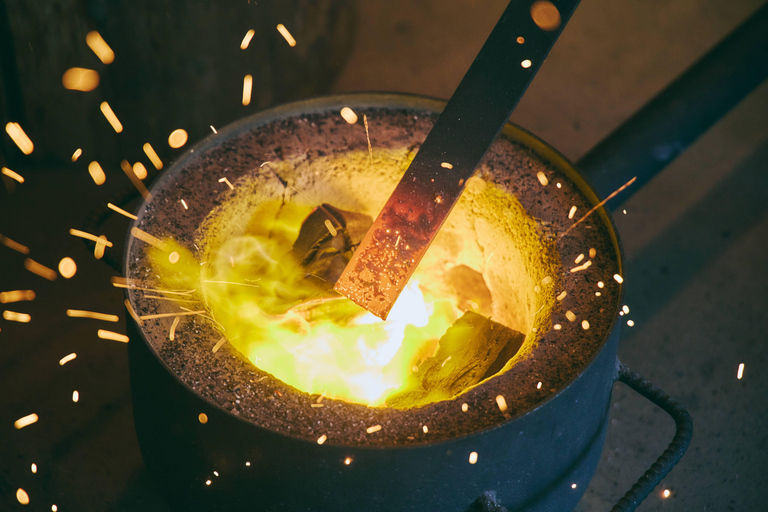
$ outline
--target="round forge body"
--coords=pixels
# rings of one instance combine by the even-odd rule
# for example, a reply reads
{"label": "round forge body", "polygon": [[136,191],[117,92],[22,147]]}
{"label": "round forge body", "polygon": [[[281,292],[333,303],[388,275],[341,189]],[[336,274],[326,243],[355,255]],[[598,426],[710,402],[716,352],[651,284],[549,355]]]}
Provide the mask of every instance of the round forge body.
{"label": "round forge body", "polygon": [[[369,407],[299,391],[258,368],[230,343],[213,320],[183,313],[176,302],[151,298],[161,282],[146,257],[146,241],[130,236],[125,259],[129,301],[143,324],[129,323],[131,376],[137,432],[145,461],[173,502],[188,510],[464,510],[483,493],[491,490],[508,509],[559,510],[574,506],[591,478],[601,450],[610,391],[614,379],[618,332],[615,323],[620,303],[621,250],[609,217],[600,209],[563,236],[597,202],[593,193],[562,156],[528,133],[509,125],[487,154],[421,266],[440,276],[462,265],[481,276],[491,296],[487,316],[525,335],[521,347],[498,373],[448,399],[422,401],[412,407]],[[266,200],[324,203],[375,216],[436,119],[441,103],[397,95],[362,95],[322,99],[273,109],[235,124],[197,145],[167,171],[151,189],[153,200],[141,206],[135,227],[160,239],[171,238],[205,264],[213,248],[239,233],[254,207]],[[349,124],[338,113],[348,106],[368,123]]]}

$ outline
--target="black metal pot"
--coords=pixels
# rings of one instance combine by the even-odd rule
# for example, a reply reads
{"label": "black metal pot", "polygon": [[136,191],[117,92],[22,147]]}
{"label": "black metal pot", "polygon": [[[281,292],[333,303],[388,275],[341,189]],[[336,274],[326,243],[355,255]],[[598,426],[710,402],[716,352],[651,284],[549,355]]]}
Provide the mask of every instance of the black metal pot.
{"label": "black metal pot", "polygon": [[[128,326],[131,381],[136,428],[144,460],[169,501],[185,510],[414,510],[464,511],[483,493],[494,492],[500,504],[511,510],[543,511],[572,509],[583,494],[595,470],[603,444],[612,385],[619,379],[669,412],[679,427],[670,447],[615,509],[632,511],[681,457],[692,435],[690,417],[675,401],[621,365],[616,358],[619,333],[618,323],[619,289],[602,336],[595,342],[594,351],[568,378],[530,404],[489,425],[479,425],[477,431],[404,445],[372,446],[330,441],[322,445],[305,438],[257,425],[202,394],[179,377],[147,340],[146,330],[130,320]],[[236,152],[236,138],[291,115],[336,112],[344,105],[359,111],[382,108],[419,113],[440,111],[439,101],[396,95],[350,95],[298,103],[263,112],[231,126],[197,145],[166,172],[152,188],[154,201],[139,208],[139,226],[147,215],[174,202],[174,193],[185,186],[179,177],[186,165],[199,165],[215,150],[217,156]],[[593,206],[599,199],[570,163],[550,146],[519,128],[509,124],[501,136],[526,147],[558,169]],[[491,403],[498,392],[509,392],[514,382],[501,375],[472,390],[479,404]],[[593,218],[607,234],[614,266],[621,270],[621,247],[610,216],[602,208]],[[131,276],[139,245],[129,236],[126,253],[126,276]],[[438,406],[437,414],[445,414],[453,405],[458,413],[461,400]],[[471,452],[478,453],[478,463],[468,463]],[[199,420],[201,413],[208,419],[204,424]]]}

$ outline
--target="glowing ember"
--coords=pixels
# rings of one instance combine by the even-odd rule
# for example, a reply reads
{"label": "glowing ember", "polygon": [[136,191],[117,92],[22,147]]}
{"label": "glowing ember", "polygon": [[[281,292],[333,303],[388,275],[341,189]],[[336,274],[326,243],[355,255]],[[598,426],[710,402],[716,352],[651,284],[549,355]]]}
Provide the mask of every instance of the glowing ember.
{"label": "glowing ember", "polygon": [[555,298],[559,301],[562,301],[567,295],[567,291],[563,291]]}
{"label": "glowing ember", "polygon": [[554,330],[559,330],[563,327],[559,324],[554,324],[553,327]]}
{"label": "glowing ember", "polygon": [[162,250],[166,250],[168,244],[166,244],[156,237],[134,226],[131,230],[131,235],[136,238]]}
{"label": "glowing ember", "polygon": [[24,183],[24,178],[19,174],[13,171],[6,167],[2,167],[1,173],[6,176],[18,182],[19,183]]}
{"label": "glowing ember", "polygon": [[247,106],[250,104],[252,91],[253,79],[252,75],[248,74],[244,76],[243,84],[242,105]]}
{"label": "glowing ember", "polygon": [[526,69],[531,67],[532,63],[531,60],[526,59],[521,62],[521,66]]}
{"label": "glowing ember", "polygon": [[[90,240],[95,242],[99,242],[99,237],[90,233],[75,229],[69,229],[69,233],[74,236]],[[112,242],[102,240],[101,242],[108,247],[112,247],[113,246]]]}
{"label": "glowing ember", "polygon": [[346,457],[343,462],[344,462],[345,465],[350,465],[352,463],[353,459],[350,457]]}
{"label": "glowing ember", "polygon": [[0,303],[12,303],[22,301],[29,301],[34,300],[36,295],[34,291],[30,290],[13,290],[15,291],[0,292]]}
{"label": "glowing ember", "polygon": [[577,484],[576,483],[572,483],[571,486],[572,489],[576,489],[577,488]]}
{"label": "glowing ember", "polygon": [[568,216],[569,219],[573,219],[574,216],[577,210],[577,207],[573,205],[569,211]]}
{"label": "glowing ember", "polygon": [[226,177],[223,177],[218,180],[219,183],[226,183],[228,187],[232,190],[234,190],[234,186],[231,183]]}
{"label": "glowing ember", "polygon": [[145,153],[157,170],[163,169],[163,164],[153,147],[148,142],[143,145],[143,149]]}
{"label": "glowing ember", "polygon": [[62,366],[69,362],[73,360],[77,357],[77,353],[71,353],[66,356],[61,359],[60,358],[59,364]]}
{"label": "glowing ember", "polygon": [[604,288],[605,285],[604,284],[602,281],[599,281],[597,284],[598,287],[600,288]]}
{"label": "glowing ember", "polygon": [[377,432],[381,430],[382,429],[381,425],[376,425],[367,428],[366,431],[369,434]]}
{"label": "glowing ember", "polygon": [[180,317],[176,316],[173,321],[170,328],[169,333],[169,339],[170,341],[174,341],[175,337],[175,332],[178,325],[180,321]]}
{"label": "glowing ember", "polygon": [[546,0],[537,0],[531,5],[530,12],[532,18],[536,25],[543,30],[548,31],[553,31],[560,27],[561,23],[561,16],[556,6],[552,3]]}
{"label": "glowing ember", "polygon": [[118,322],[120,318],[116,315],[100,313],[82,310],[78,310],[68,309],[66,313],[68,317],[79,318],[85,318],[98,320],[112,322]]}
{"label": "glowing ember", "polygon": [[99,329],[97,333],[98,337],[102,339],[110,340],[125,343],[129,342],[128,336],[113,332],[107,330]]}
{"label": "glowing ember", "polygon": [[206,414],[204,413],[200,413],[198,416],[198,420],[201,424],[205,424],[208,422],[208,418]]}
{"label": "glowing ember", "polygon": [[32,463],[30,468],[32,473],[37,473],[37,465],[34,463]]}
{"label": "glowing ember", "polygon": [[630,319],[631,320],[627,320],[627,325],[631,327],[635,325],[634,321]]}
{"label": "glowing ember", "polygon": [[136,162],[132,167],[132,169],[134,173],[138,178],[142,180],[147,178],[148,174],[146,167],[140,162]]}
{"label": "glowing ember", "polygon": [[131,305],[129,300],[125,298],[124,303],[124,304],[126,308],[130,315],[133,319],[138,325],[143,326],[144,324],[143,320],[140,319]]}
{"label": "glowing ember", "polygon": [[581,324],[581,325],[584,330],[588,330],[590,327],[590,325],[588,321],[587,320],[583,320]]}
{"label": "glowing ember", "polygon": [[516,39],[517,43],[520,44],[524,44],[525,40],[524,37],[520,36],[519,35]]}
{"label": "glowing ember", "polygon": [[25,490],[21,488],[18,488],[16,492],[16,497],[20,504],[25,505],[29,504],[30,502],[29,496]]}
{"label": "glowing ember", "polygon": [[441,167],[448,169],[452,169],[453,167],[453,165],[447,162],[442,162],[441,165]]}
{"label": "glowing ember", "polygon": [[358,122],[358,117],[356,113],[352,109],[348,107],[343,107],[340,112],[340,114],[345,121],[350,124],[354,124]]}
{"label": "glowing ember", "polygon": [[175,251],[174,251],[170,253],[168,258],[170,263],[173,264],[177,263],[179,261],[180,257],[179,253]]}
{"label": "glowing ember", "polygon": [[76,390],[74,390],[72,394],[72,400],[75,404],[76,403],[79,401],[79,392]]}
{"label": "glowing ember", "polygon": [[542,385],[542,382],[538,382],[536,387],[538,388],[536,389],[541,389]]}
{"label": "glowing ember", "polygon": [[255,34],[255,30],[251,29],[246,32],[246,33],[241,43],[240,48],[243,50],[247,49],[252,39]]}
{"label": "glowing ember", "polygon": [[467,412],[469,407],[467,403],[463,403],[461,407],[462,412]]}
{"label": "glowing ember", "polygon": [[137,216],[136,216],[117,206],[111,203],[107,203],[107,207],[112,210],[128,218],[133,220],[137,220]]}
{"label": "glowing ember", "polygon": [[34,145],[30,139],[18,123],[12,122],[6,123],[6,131],[13,141],[24,154],[28,155],[32,153],[34,149]]}
{"label": "glowing ember", "polygon": [[88,171],[91,177],[96,185],[102,185],[105,181],[106,177],[104,172],[100,164],[96,161],[91,161],[88,167]]}
{"label": "glowing ember", "polygon": [[24,265],[27,270],[39,276],[52,281],[56,279],[57,275],[55,271],[29,258],[24,261]]}
{"label": "glowing ember", "polygon": [[121,133],[123,130],[123,126],[110,106],[106,101],[105,101],[100,104],[100,109],[104,116],[115,131],[117,133]]}
{"label": "glowing ember", "polygon": [[185,200],[183,199],[179,200],[186,211],[188,208],[188,206]]}
{"label": "glowing ember", "polygon": [[429,430],[427,425],[423,425],[422,429],[425,434],[426,434],[430,431]]}
{"label": "glowing ember", "polygon": [[31,321],[31,316],[28,314],[15,312],[8,310],[4,311],[2,316],[5,320],[18,322],[23,323],[27,323]]}
{"label": "glowing ember", "polygon": [[569,272],[574,273],[580,271],[585,270],[591,266],[592,262],[590,259],[583,264],[576,267],[571,268]]}
{"label": "glowing ember", "polygon": [[99,74],[96,70],[77,67],[74,67],[66,70],[62,77],[62,84],[66,89],[71,90],[86,92],[94,90],[99,84],[100,79]]}
{"label": "glowing ember", "polygon": [[71,160],[73,163],[77,161],[80,156],[81,156],[83,152],[81,148],[78,148],[73,154],[71,158]]}
{"label": "glowing ember", "polygon": [[537,177],[539,181],[543,186],[547,186],[549,182],[547,176],[542,171],[538,171],[540,172],[537,172]]}
{"label": "glowing ember", "polygon": [[664,489],[662,493],[662,498],[669,498],[671,495],[671,491],[668,489]]}
{"label": "glowing ember", "polygon": [[32,424],[37,422],[39,419],[38,414],[33,413],[18,419],[14,423],[14,427],[17,429],[21,429]]}
{"label": "glowing ember", "polygon": [[583,254],[579,254],[579,256],[575,259],[575,263],[578,264],[584,259],[585,255],[582,253]]}
{"label": "glowing ember", "polygon": [[11,249],[26,255],[29,254],[29,249],[25,246],[10,239],[0,234],[0,243]]}
{"label": "glowing ember", "polygon": [[470,453],[469,458],[469,462],[470,464],[474,464],[477,462],[478,458],[478,453],[473,451],[473,452]]}
{"label": "glowing ember", "polygon": [[498,395],[496,398],[496,402],[501,412],[503,412],[507,411],[507,404],[505,399],[503,395]]}
{"label": "glowing ember", "polygon": [[77,266],[73,259],[69,257],[64,257],[59,263],[58,268],[59,272],[64,278],[68,279],[74,276],[77,270]]}
{"label": "glowing ember", "polygon": [[100,34],[98,31],[91,31],[86,36],[86,43],[89,47],[104,64],[111,64],[114,60],[115,56],[113,51]]}
{"label": "glowing ember", "polygon": [[577,317],[576,316],[573,312],[569,310],[565,314],[567,319],[571,322],[575,321]]}
{"label": "glowing ember", "polygon": [[327,439],[327,435],[324,434],[317,439],[317,444],[322,445]]}
{"label": "glowing ember", "polygon": [[294,47],[297,45],[296,41],[286,27],[282,24],[278,24],[276,28],[277,28],[278,32],[282,35],[289,45],[289,46]]}
{"label": "glowing ember", "polygon": [[613,277],[615,281],[619,283],[620,285],[624,281],[621,275],[617,274],[616,273]]}
{"label": "glowing ember", "polygon": [[171,148],[177,149],[185,145],[188,139],[188,133],[183,129],[176,129],[169,135],[168,139],[168,143]]}
{"label": "glowing ember", "polygon": [[742,379],[744,371],[745,365],[744,363],[740,363],[738,367],[737,374],[737,379]]}
{"label": "glowing ember", "polygon": [[595,258],[597,253],[596,249],[592,248],[590,248],[589,251],[589,257],[590,259],[594,259]]}

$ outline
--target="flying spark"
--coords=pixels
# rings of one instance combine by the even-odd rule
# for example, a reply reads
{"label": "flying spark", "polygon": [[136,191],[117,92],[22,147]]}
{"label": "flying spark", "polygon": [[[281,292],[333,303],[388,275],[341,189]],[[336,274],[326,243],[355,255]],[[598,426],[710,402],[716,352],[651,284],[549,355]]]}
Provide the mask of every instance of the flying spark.
{"label": "flying spark", "polygon": [[246,33],[241,43],[240,48],[243,50],[247,49],[252,39],[255,34],[255,30],[251,29],[246,32]]}
{"label": "flying spark", "polygon": [[131,235],[136,238],[146,243],[154,246],[160,249],[165,251],[168,247],[166,243],[144,231],[134,226],[131,230]]}
{"label": "flying spark", "polygon": [[567,291],[564,291],[560,293],[556,298],[558,301],[562,301],[567,295]]}
{"label": "flying spark", "polygon": [[103,114],[116,133],[121,133],[123,130],[123,126],[110,106],[106,101],[105,101],[100,104],[100,109]]}
{"label": "flying spark", "polygon": [[56,279],[57,275],[55,271],[35,261],[30,258],[24,260],[24,265],[27,270],[39,276],[52,281]]}
{"label": "flying spark", "polygon": [[38,469],[36,464],[34,463],[32,463],[30,468],[32,473],[35,474],[37,473],[37,469]]}
{"label": "flying spark", "polygon": [[242,105],[246,106],[250,105],[252,92],[253,78],[251,74],[246,74],[243,81]]}
{"label": "flying spark", "polygon": [[585,258],[585,256],[582,252],[582,254],[578,254],[580,255],[575,259],[575,263],[578,264]]}
{"label": "flying spark", "polygon": [[62,366],[69,362],[73,360],[77,357],[77,353],[71,353],[66,356],[60,359],[59,364]]}
{"label": "flying spark", "polygon": [[542,171],[538,171],[540,172],[537,172],[537,177],[542,186],[547,186],[549,182],[547,177]]}
{"label": "flying spark", "polygon": [[429,430],[427,425],[423,425],[422,429],[425,434],[426,434],[430,431]]}
{"label": "flying spark", "polygon": [[370,434],[380,431],[382,429],[381,425],[377,425],[369,427],[366,430],[367,433]]}
{"label": "flying spark", "polygon": [[537,389],[541,389],[542,385],[542,382],[538,382],[536,387]]}
{"label": "flying spark", "polygon": [[662,493],[662,497],[665,498],[665,499],[670,497],[671,493],[672,492],[668,489],[664,489]]}
{"label": "flying spark", "polygon": [[147,178],[148,172],[145,166],[141,162],[137,162],[133,165],[132,169],[137,178],[143,180]]}
{"label": "flying spark", "polygon": [[29,496],[25,490],[21,488],[18,488],[16,493],[16,497],[20,504],[25,505],[29,504],[30,502]]}
{"label": "flying spark", "polygon": [[66,313],[68,317],[77,318],[85,318],[105,321],[112,322],[118,322],[120,318],[116,315],[100,313],[82,310],[67,309]]}
{"label": "flying spark", "polygon": [[136,216],[117,206],[111,203],[107,203],[107,207],[112,210],[128,218],[133,220],[137,220],[137,216]]}
{"label": "flying spark", "polygon": [[357,115],[350,107],[344,107],[340,110],[340,114],[345,121],[349,124],[353,124],[357,123],[358,119]]}
{"label": "flying spark", "polygon": [[76,403],[79,401],[79,392],[76,390],[74,390],[72,394],[72,400],[75,404]]}
{"label": "flying spark", "polygon": [[24,183],[25,179],[19,174],[6,167],[2,167],[1,171],[3,175],[7,176],[21,184],[22,183]]}
{"label": "flying spark", "polygon": [[17,429],[21,429],[32,424],[37,422],[39,419],[38,414],[33,413],[18,419],[14,423],[14,427]]}
{"label": "flying spark", "polygon": [[30,290],[13,290],[15,291],[0,292],[0,303],[6,304],[7,303],[12,303],[22,301],[29,301],[34,300],[36,295],[34,291]]}
{"label": "flying spark", "polygon": [[120,342],[124,343],[128,343],[130,339],[128,336],[111,331],[100,329],[97,332],[98,337],[102,339],[111,340]]}
{"label": "flying spark", "polygon": [[324,224],[330,233],[333,237],[336,237],[338,233],[336,229],[333,225],[331,221],[328,219],[326,219]]}
{"label": "flying spark", "polygon": [[180,321],[180,316],[176,316],[173,321],[170,328],[169,333],[169,340],[174,342],[175,338],[175,332],[178,325]]}
{"label": "flying spark", "polygon": [[317,439],[317,443],[318,445],[322,445],[327,439],[327,435],[324,434]]}
{"label": "flying spark", "polygon": [[34,145],[30,139],[18,123],[12,122],[8,122],[6,125],[6,131],[13,141],[26,156],[32,153],[34,149]]}
{"label": "flying spark", "polygon": [[570,269],[570,272],[573,273],[580,271],[585,270],[591,266],[592,262],[593,261],[589,260],[584,263],[584,264],[574,267]]}
{"label": "flying spark", "polygon": [[590,248],[589,251],[589,257],[590,259],[594,259],[595,258],[597,253],[596,249],[592,248]]}
{"label": "flying spark", "polygon": [[474,464],[477,462],[478,458],[478,453],[473,451],[473,452],[470,453],[469,458],[469,462],[470,464]]}
{"label": "flying spark", "polygon": [[[577,221],[568,228],[561,236],[566,236],[571,230],[582,222],[587,218],[595,211],[601,207],[610,200],[632,184],[636,181],[637,177],[634,177],[631,179],[603,200],[596,205]],[[626,209],[624,212],[626,213]]]}
{"label": "flying spark", "polygon": [[31,321],[31,316],[28,314],[15,312],[13,311],[8,310],[4,311],[2,316],[5,320],[18,322],[21,323],[27,323]]}
{"label": "flying spark", "polygon": [[206,414],[204,413],[200,413],[198,416],[198,420],[201,424],[205,424],[208,422],[208,418]]}
{"label": "flying spark", "polygon": [[62,76],[62,84],[66,89],[84,92],[88,92],[94,90],[99,84],[100,80],[99,73],[95,70],[77,67],[73,67],[68,69]]}
{"label": "flying spark", "polygon": [[[69,229],[69,233],[74,236],[90,240],[95,242],[99,242],[99,237],[90,233],[75,229]],[[106,242],[102,240],[102,243],[108,247],[113,247],[112,242],[106,241]]]}
{"label": "flying spark", "polygon": [[634,321],[630,319],[631,320],[627,320],[627,325],[631,327],[635,325]]}
{"label": "flying spark", "polygon": [[86,36],[86,42],[89,47],[104,64],[109,64],[114,61],[115,55],[113,51],[100,34],[96,31],[91,31]]}
{"label": "flying spark", "polygon": [[453,169],[453,165],[447,162],[442,162],[441,165],[442,168],[451,169]]}
{"label": "flying spark", "polygon": [[168,139],[168,143],[171,148],[177,149],[183,146],[187,142],[188,138],[187,132],[183,129],[176,129],[169,135]]}
{"label": "flying spark", "polygon": [[372,147],[369,132],[369,128],[367,118],[367,117],[364,113],[363,118],[367,141],[369,154],[369,164],[373,165],[372,164]]}
{"label": "flying spark", "polygon": [[565,314],[566,318],[571,322],[575,321],[577,317],[576,316],[572,311],[568,310]]}
{"label": "flying spark", "polygon": [[0,243],[1,243],[9,248],[18,252],[22,254],[29,254],[29,249],[25,246],[10,239],[0,234]]}
{"label": "flying spark", "polygon": [[577,210],[577,207],[573,205],[569,211],[568,216],[569,219],[573,219],[574,216]]}
{"label": "flying spark", "polygon": [[742,379],[744,371],[745,365],[744,363],[740,363],[738,367],[737,374],[737,379]]}
{"label": "flying spark", "polygon": [[234,191],[234,187],[231,183],[226,177],[223,177],[218,180],[219,183],[226,183],[232,191],[233,189]]}
{"label": "flying spark", "polygon": [[461,407],[462,412],[467,412],[469,407],[467,403],[463,403]]}
{"label": "flying spark", "polygon": [[77,148],[79,149],[76,149],[71,158],[71,160],[73,163],[77,161],[80,156],[81,156],[83,152],[81,148]]}
{"label": "flying spark", "polygon": [[74,276],[77,270],[77,266],[73,259],[69,257],[65,257],[59,262],[58,267],[59,272],[66,280]]}
{"label": "flying spark", "polygon": [[88,171],[91,177],[96,185],[102,185],[105,181],[106,176],[100,164],[96,161],[92,161],[88,166]]}
{"label": "flying spark", "polygon": [[350,457],[346,457],[343,462],[344,462],[345,465],[350,465],[352,463],[353,459]]}
{"label": "flying spark", "polygon": [[215,353],[225,344],[227,340],[226,336],[223,336],[214,346],[212,349],[212,352]]}
{"label": "flying spark", "polygon": [[590,325],[588,321],[587,320],[583,320],[581,324],[581,325],[584,330],[588,330],[590,327]]}
{"label": "flying spark", "polygon": [[507,411],[507,404],[504,396],[502,395],[498,395],[495,400],[501,412],[503,412]]}
{"label": "flying spark", "polygon": [[297,45],[296,41],[286,27],[282,24],[278,24],[276,28],[277,28],[278,32],[283,36],[289,45],[289,46],[294,47]]}
{"label": "flying spark", "polygon": [[622,276],[618,274],[616,274],[613,276],[614,280],[620,284],[624,281]]}
{"label": "flying spark", "polygon": [[181,199],[180,201],[185,210],[188,210],[188,206],[184,199]]}
{"label": "flying spark", "polygon": [[521,66],[526,69],[531,67],[532,63],[532,61],[528,59],[526,59],[521,62]]}
{"label": "flying spark", "polygon": [[138,178],[133,170],[133,168],[126,160],[122,160],[120,166],[121,168],[137,190],[138,190],[144,199],[144,200],[148,202],[152,200],[152,196],[147,189],[143,182]]}

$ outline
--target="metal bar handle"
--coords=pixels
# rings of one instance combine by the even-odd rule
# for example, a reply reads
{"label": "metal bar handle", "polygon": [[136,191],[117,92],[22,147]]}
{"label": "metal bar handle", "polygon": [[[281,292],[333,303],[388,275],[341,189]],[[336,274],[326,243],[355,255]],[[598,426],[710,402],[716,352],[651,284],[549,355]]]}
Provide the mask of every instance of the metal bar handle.
{"label": "metal bar handle", "polygon": [[611,510],[611,512],[632,512],[653,490],[679,461],[689,446],[692,437],[693,427],[692,418],[685,408],[672,397],[642,376],[618,362],[618,380],[649,400],[669,414],[674,419],[676,426],[676,431],[672,441],[663,453]]}

